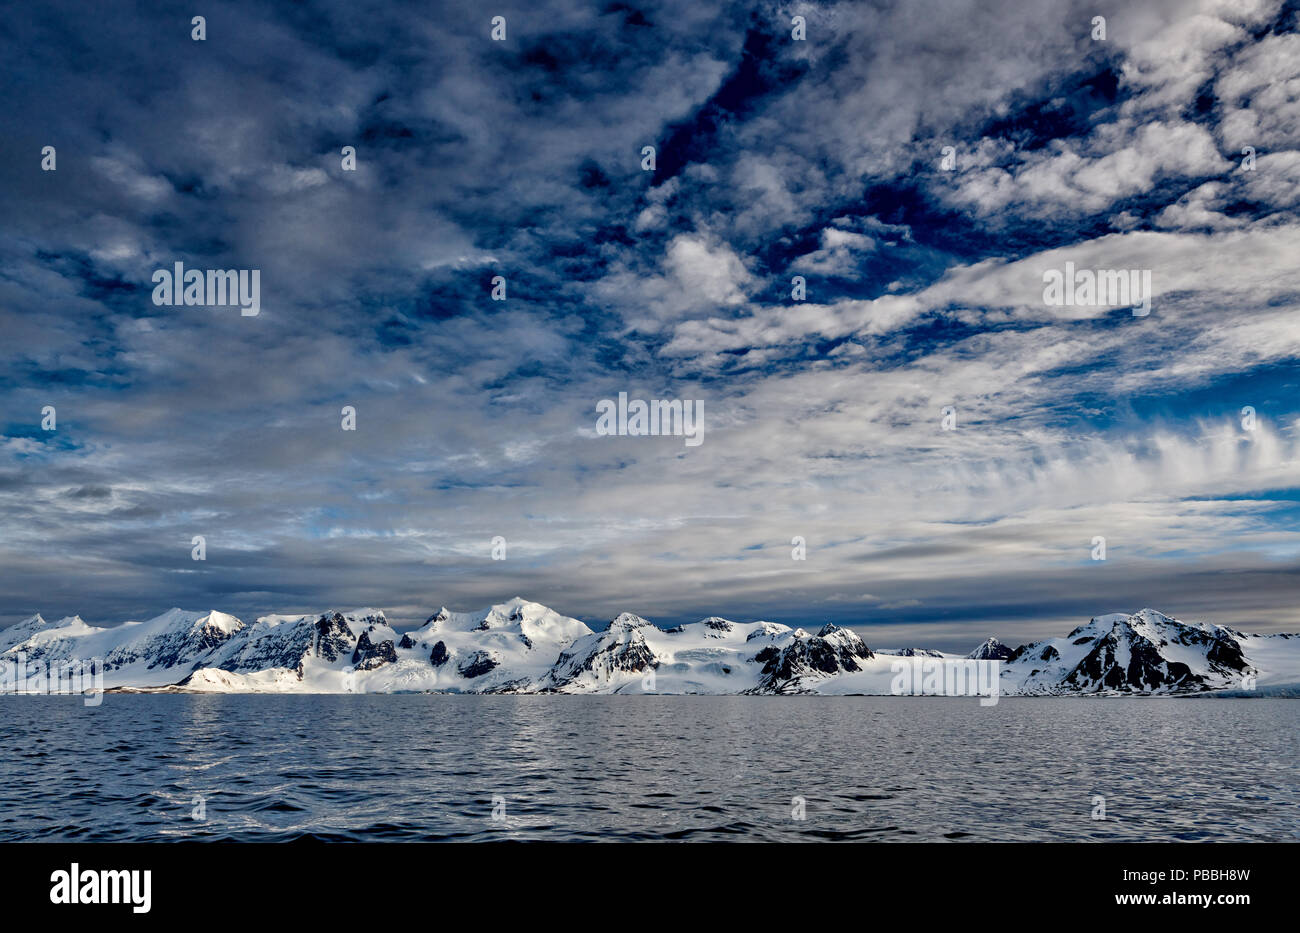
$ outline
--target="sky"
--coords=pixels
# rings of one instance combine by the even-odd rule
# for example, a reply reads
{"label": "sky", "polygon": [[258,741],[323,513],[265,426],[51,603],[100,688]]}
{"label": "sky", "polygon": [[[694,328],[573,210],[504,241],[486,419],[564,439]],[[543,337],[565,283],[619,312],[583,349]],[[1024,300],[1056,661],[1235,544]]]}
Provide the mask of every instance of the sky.
{"label": "sky", "polygon": [[[0,8],[0,624],[77,614],[96,625],[151,617],[172,606],[257,615],[376,605],[404,627],[445,606],[468,611],[520,595],[600,627],[623,610],[669,625],[710,616],[853,626],[874,646],[968,649],[992,634],[1013,645],[1065,632],[1096,614],[1143,609],[1260,632],[1300,630],[1300,4],[1225,2],[582,3],[451,3],[49,3]],[[623,392],[631,398],[699,401],[704,439],[599,434],[596,405]],[[260,308],[156,305],[153,274],[185,268],[260,270]],[[1150,274],[1150,308],[1048,301],[1044,275],[1066,267]]]}

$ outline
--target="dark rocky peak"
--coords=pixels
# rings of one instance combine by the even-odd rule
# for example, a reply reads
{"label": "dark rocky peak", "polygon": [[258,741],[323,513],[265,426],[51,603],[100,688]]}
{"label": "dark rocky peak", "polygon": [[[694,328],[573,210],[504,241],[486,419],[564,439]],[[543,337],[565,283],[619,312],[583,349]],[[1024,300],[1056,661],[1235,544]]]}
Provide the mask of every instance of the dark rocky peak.
{"label": "dark rocky peak", "polygon": [[491,652],[484,650],[478,650],[462,661],[458,668],[459,673],[468,680],[486,674],[498,666],[500,662]]}
{"label": "dark rocky peak", "polygon": [[430,656],[430,661],[433,666],[439,667],[446,663],[450,656],[445,641],[439,640],[432,648]]}
{"label": "dark rocky peak", "polygon": [[732,632],[735,626],[728,620],[716,616],[701,620],[701,625],[712,632],[721,633],[713,637],[719,637],[723,634]]}
{"label": "dark rocky peak", "polygon": [[865,661],[875,656],[856,633],[828,623],[814,636],[810,636],[796,637],[786,646],[773,654],[766,649],[759,652],[755,659],[763,658],[762,680],[756,692],[775,693],[803,692],[814,682],[839,673],[859,671]]}
{"label": "dark rocky peak", "polygon": [[983,660],[1009,660],[1016,656],[1016,652],[1000,642],[997,638],[991,637],[966,656],[970,659]]}
{"label": "dark rocky peak", "polygon": [[639,672],[658,667],[659,661],[645,639],[642,629],[651,624],[634,616],[627,619],[625,614],[612,622],[609,630],[581,638],[568,648],[561,652],[550,674],[550,682],[555,686],[563,686],[582,679],[584,674],[592,674],[598,680],[606,679],[615,672]]}
{"label": "dark rocky peak", "polygon": [[330,661],[336,661],[354,647],[356,638],[342,612],[323,613],[313,625],[312,650],[315,656]]}
{"label": "dark rocky peak", "polygon": [[449,620],[450,618],[450,610],[443,606],[438,612],[430,616],[426,619],[425,626],[436,626]]}
{"label": "dark rocky peak", "polygon": [[1112,691],[1125,692],[1143,692],[1155,690],[1188,689],[1204,684],[1204,679],[1182,662],[1168,660],[1162,656],[1157,645],[1127,622],[1116,622],[1110,632],[1100,638],[1089,652],[1064,679],[1065,683],[1084,692]]}
{"label": "dark rocky peak", "polygon": [[397,658],[392,640],[386,639],[373,644],[370,637],[372,629],[362,633],[357,642],[357,646],[352,655],[352,663],[357,666],[357,670],[372,670],[385,664],[395,662]]}

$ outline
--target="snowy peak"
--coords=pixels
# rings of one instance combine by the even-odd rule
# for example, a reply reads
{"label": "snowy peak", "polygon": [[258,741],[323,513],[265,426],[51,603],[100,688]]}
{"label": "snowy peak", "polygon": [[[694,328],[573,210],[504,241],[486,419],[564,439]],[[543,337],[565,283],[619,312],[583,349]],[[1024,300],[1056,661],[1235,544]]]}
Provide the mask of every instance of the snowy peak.
{"label": "snowy peak", "polygon": [[6,629],[0,630],[0,652],[13,645],[17,645],[39,631],[46,629],[50,625],[39,612],[17,623]]}
{"label": "snowy peak", "polygon": [[204,624],[210,627],[215,631],[219,631],[229,635],[233,634],[243,628],[243,622],[234,616],[216,611],[210,611]]}
{"label": "snowy peak", "polygon": [[[195,612],[174,608],[154,618],[130,627],[121,626],[122,637],[104,654],[106,668],[110,671],[143,663],[149,670],[196,666],[204,656],[220,646],[244,628],[243,623],[233,616],[213,611]],[[117,634],[117,630],[105,629],[100,637],[105,639]]]}
{"label": "snowy peak", "polygon": [[65,617],[56,621],[46,620],[38,613],[8,628],[0,631],[0,652],[24,645],[29,649],[39,644],[69,638],[82,636],[99,630],[87,625],[79,616]]}
{"label": "snowy peak", "polygon": [[517,597],[477,612],[456,612],[444,607],[428,619],[422,628],[411,634],[413,639],[449,632],[492,631],[506,631],[547,639],[568,637],[570,641],[580,635],[590,633],[590,629],[582,622],[562,615],[544,605]]}
{"label": "snowy peak", "polygon": [[996,637],[991,637],[966,656],[968,659],[983,660],[1008,660],[1013,656],[1014,651],[1000,642]]}
{"label": "snowy peak", "polygon": [[[516,598],[473,613],[441,609],[424,627],[400,634],[378,608],[299,615],[263,615],[251,626],[221,611],[170,610],[145,621],[97,629],[75,616],[52,622],[37,613],[0,633],[0,662],[22,653],[30,663],[98,659],[104,663],[105,686],[255,692],[501,692],[763,694],[889,694],[899,656],[953,661],[957,657],[926,650],[872,651],[855,632],[830,623],[811,632],[770,622],[736,622],[716,615],[666,630],[631,612],[621,613],[600,633],[539,603]],[[1067,635],[1025,645],[1012,652],[995,638],[982,643],[969,658],[1002,661],[1000,687],[1003,694],[1169,694],[1213,691],[1244,695],[1300,695],[1300,635],[1249,635],[1226,626],[1183,622],[1152,609],[1096,616]]]}
{"label": "snowy peak", "polygon": [[477,612],[456,612],[443,607],[419,629],[402,636],[397,645],[398,671],[412,686],[433,675],[438,689],[453,691],[504,692],[530,689],[532,684],[546,677],[561,651],[592,632],[590,628],[577,619],[564,616],[544,605],[518,597]]}
{"label": "snowy peak", "polygon": [[818,682],[841,673],[861,671],[867,661],[876,657],[856,633],[828,623],[813,637],[800,629],[791,634],[791,642],[781,649],[773,645],[759,652],[755,659],[763,664],[762,672],[763,678],[753,692],[768,693],[788,693],[811,692]]}
{"label": "snowy peak", "polygon": [[1007,675],[1021,692],[1138,693],[1181,693],[1230,688],[1257,671],[1246,657],[1242,641],[1248,637],[1224,627],[1182,622],[1150,608],[1129,615],[1111,614],[1092,618],[1087,625],[1076,628],[1065,638],[1022,646],[1012,654]]}
{"label": "snowy peak", "polygon": [[907,647],[899,649],[875,649],[876,655],[885,655],[901,657],[907,657],[934,658],[941,659],[945,657],[943,653],[932,649],[928,649]]}
{"label": "snowy peak", "polygon": [[704,634],[708,637],[722,639],[735,631],[735,624],[728,620],[716,616],[712,616],[701,620],[698,624]]}
{"label": "snowy peak", "polygon": [[1172,625],[1176,626],[1184,624],[1171,617],[1150,608],[1144,608],[1128,617],[1126,621],[1134,625],[1146,625],[1159,627]]}
{"label": "snowy peak", "polygon": [[347,611],[329,610],[323,615],[338,616],[348,623],[353,630],[358,632],[370,626],[387,625],[387,621],[383,611],[379,609],[369,608],[360,608]]}
{"label": "snowy peak", "polygon": [[140,686],[176,683],[244,628],[243,623],[234,616],[216,611],[198,612],[174,608],[143,622],[126,622],[110,628],[98,628],[87,625],[80,617],[69,617],[52,624],[37,615],[1,634],[0,650],[7,654],[23,653],[31,662],[86,661],[97,659],[102,662],[106,683]]}
{"label": "snowy peak", "polygon": [[757,639],[765,639],[770,640],[784,636],[792,631],[789,627],[778,623],[760,621],[750,625],[746,638],[747,642]]}
{"label": "snowy peak", "polygon": [[639,616],[629,612],[623,612],[611,621],[608,630],[624,629],[628,630],[649,627],[654,628],[654,624]]}
{"label": "snowy peak", "polygon": [[546,689],[589,692],[597,689],[623,686],[646,671],[658,667],[659,661],[646,639],[646,628],[659,632],[657,628],[647,621],[629,613],[624,613],[613,620],[606,631],[581,637],[560,653],[546,681]]}

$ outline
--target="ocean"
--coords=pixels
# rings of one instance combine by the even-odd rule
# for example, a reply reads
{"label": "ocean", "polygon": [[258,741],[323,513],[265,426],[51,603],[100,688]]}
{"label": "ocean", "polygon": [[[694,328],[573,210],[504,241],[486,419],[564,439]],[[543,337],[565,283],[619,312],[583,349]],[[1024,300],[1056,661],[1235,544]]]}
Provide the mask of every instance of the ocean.
{"label": "ocean", "polygon": [[0,717],[10,749],[0,761],[0,841],[325,840],[478,840],[1247,841],[1300,840],[1300,761],[1295,700],[1151,698],[1007,698],[988,708],[973,699],[866,697],[331,695],[106,695],[99,707],[85,707],[79,697],[0,696]]}

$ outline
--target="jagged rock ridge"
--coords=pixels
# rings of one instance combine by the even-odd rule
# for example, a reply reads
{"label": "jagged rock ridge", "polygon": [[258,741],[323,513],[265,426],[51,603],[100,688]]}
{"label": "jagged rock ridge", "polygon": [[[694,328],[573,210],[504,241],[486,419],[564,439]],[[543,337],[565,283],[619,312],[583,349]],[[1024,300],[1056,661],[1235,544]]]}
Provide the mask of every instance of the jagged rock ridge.
{"label": "jagged rock ridge", "polygon": [[[147,621],[99,629],[74,616],[51,623],[37,615],[0,632],[0,664],[22,655],[32,662],[103,659],[106,687],[265,692],[682,693],[717,694],[889,694],[896,664],[956,661],[960,656],[913,648],[875,652],[855,632],[830,623],[811,633],[768,621],[741,623],[714,616],[666,630],[635,614],[623,613],[600,632],[542,605],[517,598],[473,614],[440,609],[421,628],[398,634],[378,609],[263,616],[250,626],[225,613],[172,610]],[[1251,635],[1223,626],[1183,622],[1146,608],[1138,613],[1097,616],[1064,637],[1023,645],[1013,651],[992,637],[965,658],[1000,662],[1002,694],[1180,694],[1265,688],[1282,694],[1300,682],[1300,635]]]}

